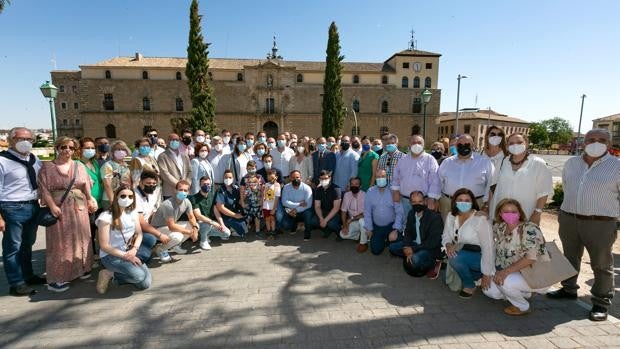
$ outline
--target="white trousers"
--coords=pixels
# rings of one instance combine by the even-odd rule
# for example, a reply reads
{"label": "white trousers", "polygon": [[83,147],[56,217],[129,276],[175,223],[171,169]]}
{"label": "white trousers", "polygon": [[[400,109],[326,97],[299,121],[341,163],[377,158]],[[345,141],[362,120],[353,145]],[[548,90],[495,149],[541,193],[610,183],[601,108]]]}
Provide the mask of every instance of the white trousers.
{"label": "white trousers", "polygon": [[[167,250],[179,245],[185,241],[191,236],[185,235],[180,232],[170,231],[167,225],[156,229],[170,238],[170,242],[163,246]],[[187,229],[191,228],[190,222],[185,221],[180,221],[175,224],[183,226]]]}
{"label": "white trousers", "polygon": [[515,272],[508,275],[501,286],[492,281],[488,290],[483,290],[483,293],[487,296],[494,299],[504,299],[509,301],[513,305],[522,311],[526,311],[529,309],[530,305],[526,298],[530,298],[532,293],[546,293],[547,288],[534,290],[530,288],[520,272]]}
{"label": "white trousers", "polygon": [[364,218],[359,218],[361,219],[350,221],[348,229],[348,234],[343,236],[343,232],[341,229],[340,235],[342,239],[358,240],[362,244],[366,244],[368,240],[367,230],[364,227]]}

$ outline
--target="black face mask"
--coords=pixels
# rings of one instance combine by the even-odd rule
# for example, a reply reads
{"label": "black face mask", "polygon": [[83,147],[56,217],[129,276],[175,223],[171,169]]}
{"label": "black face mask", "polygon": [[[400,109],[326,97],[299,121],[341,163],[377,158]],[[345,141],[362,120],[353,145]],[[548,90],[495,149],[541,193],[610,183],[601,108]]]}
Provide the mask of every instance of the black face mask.
{"label": "black face mask", "polygon": [[158,137],[154,136],[156,137],[151,137],[149,138],[151,145],[153,145],[157,144],[158,140]]}
{"label": "black face mask", "polygon": [[187,146],[191,144],[192,140],[192,139],[188,137],[184,137],[182,140],[183,144]]}
{"label": "black face mask", "polygon": [[413,204],[412,207],[413,210],[417,213],[424,211],[426,209],[426,205],[420,204]]}
{"label": "black face mask", "polygon": [[153,194],[156,189],[157,186],[155,185],[144,185],[143,189],[144,193],[149,194]]}
{"label": "black face mask", "polygon": [[457,144],[457,153],[462,156],[467,156],[471,154],[471,145],[469,144]]}
{"label": "black face mask", "polygon": [[360,189],[360,187],[358,186],[351,186],[350,188],[351,192],[355,194],[359,193]]}
{"label": "black face mask", "polygon": [[108,144],[100,144],[98,147],[99,152],[102,153],[108,153],[110,150],[110,145]]}
{"label": "black face mask", "polygon": [[353,149],[359,149],[360,147],[360,143],[356,142],[355,141],[352,145]]}
{"label": "black face mask", "polygon": [[315,146],[314,144],[310,144],[309,146],[309,150],[312,152],[315,151]]}
{"label": "black face mask", "polygon": [[431,153],[431,154],[434,158],[438,160],[439,159],[442,157],[443,153],[441,151],[437,150],[433,150]]}
{"label": "black face mask", "polygon": [[301,184],[301,180],[299,179],[294,179],[290,182],[294,185],[292,186],[296,186],[296,187],[300,185]]}
{"label": "black face mask", "polygon": [[349,149],[350,145],[350,143],[346,142],[341,142],[340,145],[341,149],[345,151]]}

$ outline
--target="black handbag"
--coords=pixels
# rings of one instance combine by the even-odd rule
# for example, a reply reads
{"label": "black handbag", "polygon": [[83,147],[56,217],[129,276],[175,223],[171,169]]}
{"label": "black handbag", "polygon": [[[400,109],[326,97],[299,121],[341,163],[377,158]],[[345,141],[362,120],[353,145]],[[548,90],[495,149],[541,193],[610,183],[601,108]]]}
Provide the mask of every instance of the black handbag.
{"label": "black handbag", "polygon": [[[40,207],[37,213],[36,220],[37,224],[40,226],[48,227],[52,226],[58,222],[58,218],[51,213],[51,208],[47,207]],[[74,168],[73,175],[68,187],[62,197],[60,203],[62,205],[72,188],[75,181],[78,168],[77,162],[74,162]]]}

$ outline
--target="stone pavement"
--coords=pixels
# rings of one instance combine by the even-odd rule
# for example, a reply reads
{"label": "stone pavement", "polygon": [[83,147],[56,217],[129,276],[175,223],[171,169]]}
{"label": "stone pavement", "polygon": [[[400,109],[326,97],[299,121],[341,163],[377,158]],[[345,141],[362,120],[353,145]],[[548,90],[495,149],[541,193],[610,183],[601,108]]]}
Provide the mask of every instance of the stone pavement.
{"label": "stone pavement", "polygon": [[[236,240],[214,245],[214,250],[181,256],[181,261],[167,265],[152,265],[153,287],[145,291],[136,291],[130,286],[112,287],[103,297],[95,292],[95,279],[74,282],[68,292],[56,294],[39,287],[39,293],[31,298],[15,298],[7,295],[7,285],[2,272],[0,286],[0,348],[80,348],[91,347],[130,348],[246,348],[399,348],[410,347],[433,348],[527,348],[620,347],[620,323],[614,319],[599,324],[587,321],[587,310],[574,301],[554,301],[538,295],[533,298],[533,314],[513,319],[501,313],[507,303],[486,298],[479,291],[472,299],[463,300],[437,280],[411,278],[403,273],[399,259],[390,257],[386,251],[380,256],[355,253],[354,242],[325,240],[315,233],[311,241],[303,243],[301,234],[279,237],[276,241]],[[43,270],[44,234],[40,229],[35,256],[38,270]]]}

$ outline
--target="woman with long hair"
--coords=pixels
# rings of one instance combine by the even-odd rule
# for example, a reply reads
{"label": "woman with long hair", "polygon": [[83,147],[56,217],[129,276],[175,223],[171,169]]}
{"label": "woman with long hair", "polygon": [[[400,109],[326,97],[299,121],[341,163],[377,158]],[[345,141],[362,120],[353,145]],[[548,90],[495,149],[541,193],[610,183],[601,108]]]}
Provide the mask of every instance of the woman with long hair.
{"label": "woman with long hair", "polygon": [[496,171],[498,171],[500,164],[507,154],[507,150],[505,134],[503,130],[497,126],[489,126],[485,132],[484,141],[484,148],[481,153],[482,156],[488,158],[492,162],[494,166]]}

